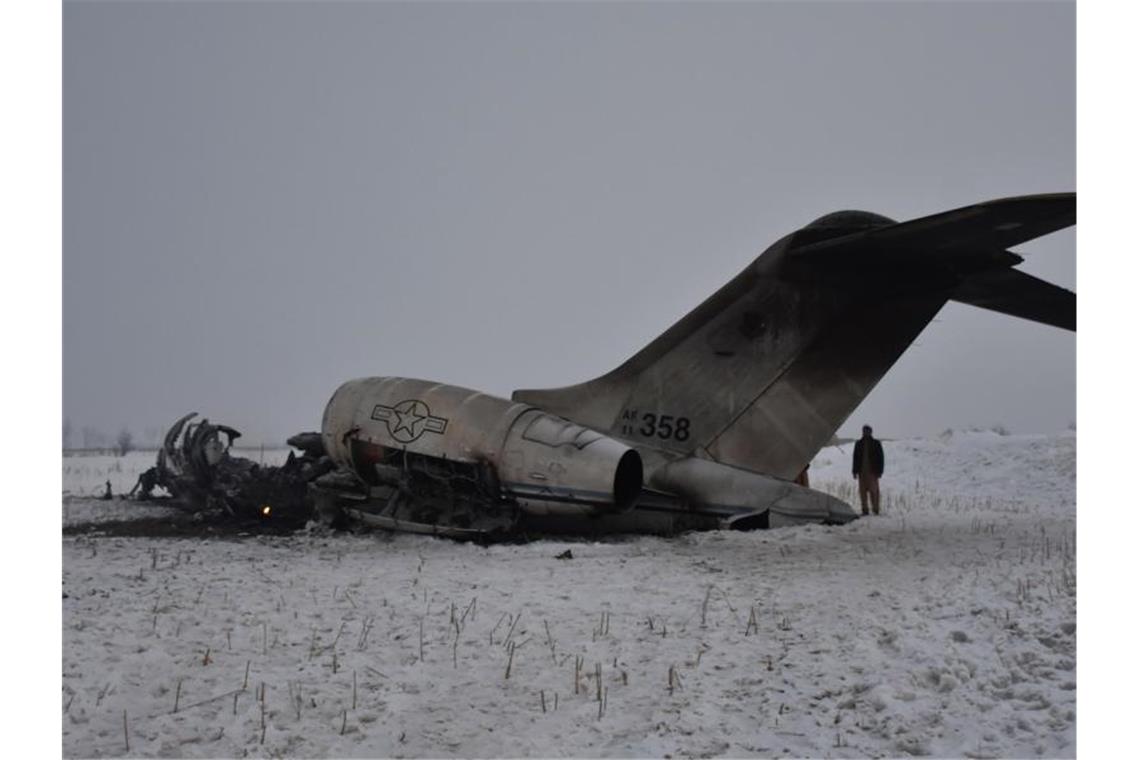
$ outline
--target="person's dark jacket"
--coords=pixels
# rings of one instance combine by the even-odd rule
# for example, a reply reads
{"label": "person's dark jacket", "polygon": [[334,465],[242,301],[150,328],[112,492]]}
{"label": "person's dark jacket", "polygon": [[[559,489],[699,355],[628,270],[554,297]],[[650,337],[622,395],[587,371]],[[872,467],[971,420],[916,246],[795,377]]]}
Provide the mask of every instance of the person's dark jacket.
{"label": "person's dark jacket", "polygon": [[856,441],[854,448],[853,457],[852,472],[853,476],[858,476],[861,470],[863,451],[863,447],[868,440],[870,443],[870,457],[872,470],[876,478],[881,478],[884,471],[884,455],[882,446],[879,440],[872,438],[871,439],[861,438]]}

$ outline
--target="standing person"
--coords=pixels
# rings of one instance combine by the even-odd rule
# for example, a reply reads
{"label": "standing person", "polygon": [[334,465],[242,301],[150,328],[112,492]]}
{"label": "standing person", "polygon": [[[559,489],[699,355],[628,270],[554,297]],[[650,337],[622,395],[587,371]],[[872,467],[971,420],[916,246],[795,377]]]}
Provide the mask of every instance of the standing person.
{"label": "standing person", "polygon": [[864,425],[862,438],[855,443],[853,454],[852,470],[853,476],[859,480],[859,493],[863,516],[868,514],[868,495],[870,495],[874,515],[880,515],[880,498],[879,481],[884,471],[884,455],[881,442],[873,437],[871,425]]}

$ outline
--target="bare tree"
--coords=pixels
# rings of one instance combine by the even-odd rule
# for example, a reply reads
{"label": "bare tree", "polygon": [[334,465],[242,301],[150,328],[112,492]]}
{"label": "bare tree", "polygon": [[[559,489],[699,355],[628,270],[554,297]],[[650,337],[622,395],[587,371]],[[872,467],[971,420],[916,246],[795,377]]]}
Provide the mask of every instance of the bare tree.
{"label": "bare tree", "polygon": [[131,432],[126,428],[124,427],[119,433],[117,437],[117,444],[119,456],[124,456],[132,450],[133,436]]}
{"label": "bare tree", "polygon": [[72,430],[72,424],[69,418],[65,417],[63,421],[62,434],[62,446],[64,450],[70,449]]}

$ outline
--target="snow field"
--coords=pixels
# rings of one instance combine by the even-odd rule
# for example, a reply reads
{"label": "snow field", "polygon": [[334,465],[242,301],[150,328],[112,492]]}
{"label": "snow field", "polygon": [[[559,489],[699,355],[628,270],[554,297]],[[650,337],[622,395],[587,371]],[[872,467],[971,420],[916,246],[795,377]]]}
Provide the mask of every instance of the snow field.
{"label": "snow field", "polygon": [[[66,756],[814,756],[1072,756],[1075,751],[1075,595],[1073,475],[1076,437],[955,434],[943,440],[886,442],[885,515],[841,527],[812,526],[755,533],[717,532],[596,542],[550,541],[482,547],[407,535],[302,535],[209,541],[85,536],[64,539],[63,751]],[[813,485],[837,492],[851,488],[848,447],[823,451],[811,468]]]}

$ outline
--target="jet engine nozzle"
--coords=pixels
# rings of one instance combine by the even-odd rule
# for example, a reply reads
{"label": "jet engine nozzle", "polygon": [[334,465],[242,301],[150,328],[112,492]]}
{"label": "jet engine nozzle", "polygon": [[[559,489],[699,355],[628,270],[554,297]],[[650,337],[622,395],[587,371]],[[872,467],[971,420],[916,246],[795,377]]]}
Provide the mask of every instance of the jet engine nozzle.
{"label": "jet engine nozzle", "polygon": [[571,514],[609,514],[627,511],[635,506],[643,484],[643,467],[640,455],[630,447],[598,432],[532,408],[519,417],[512,426],[503,445],[500,473],[505,491],[518,502],[524,512],[540,515]]}

